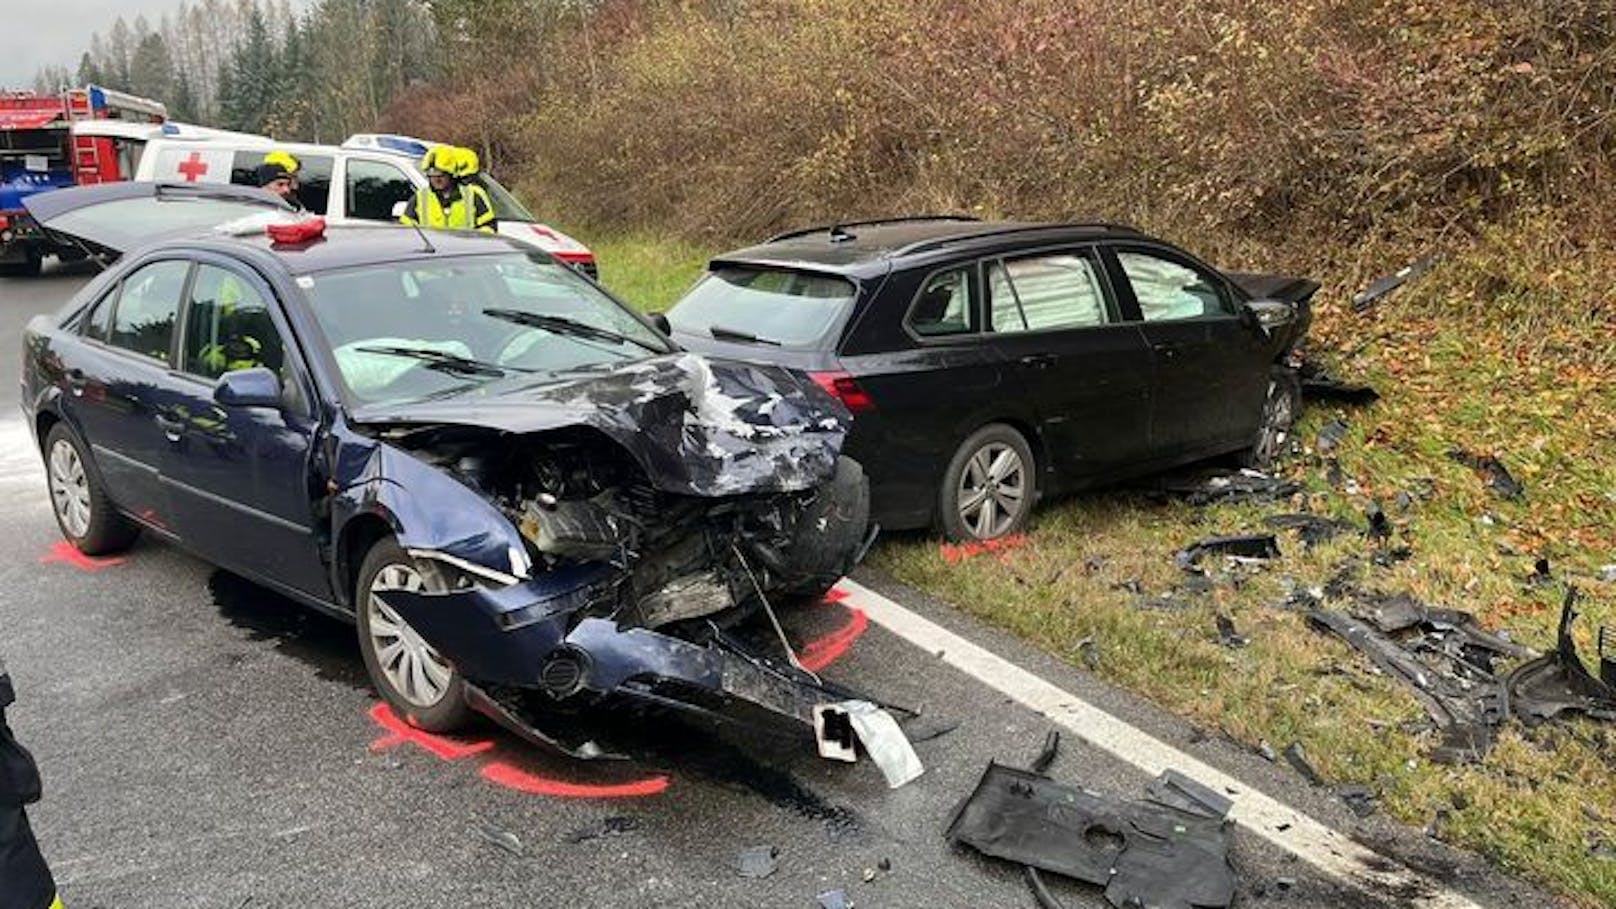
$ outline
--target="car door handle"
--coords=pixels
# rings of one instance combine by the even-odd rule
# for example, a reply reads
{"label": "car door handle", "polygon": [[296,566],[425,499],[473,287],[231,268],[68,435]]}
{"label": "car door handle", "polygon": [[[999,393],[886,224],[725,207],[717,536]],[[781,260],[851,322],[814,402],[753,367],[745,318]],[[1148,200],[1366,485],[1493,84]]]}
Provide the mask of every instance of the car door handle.
{"label": "car door handle", "polygon": [[1055,355],[1047,354],[1035,354],[1021,357],[1017,360],[1021,365],[1037,369],[1047,369],[1053,366],[1055,362]]}
{"label": "car door handle", "polygon": [[1171,358],[1176,356],[1180,349],[1180,345],[1172,343],[1163,342],[1152,345],[1152,350],[1166,358]]}
{"label": "car door handle", "polygon": [[75,368],[67,371],[67,383],[71,392],[76,396],[82,396],[85,388],[87,384],[87,380],[84,373],[81,369]]}
{"label": "car door handle", "polygon": [[184,421],[174,419],[161,414],[155,416],[156,423],[170,442],[179,442],[185,427]]}

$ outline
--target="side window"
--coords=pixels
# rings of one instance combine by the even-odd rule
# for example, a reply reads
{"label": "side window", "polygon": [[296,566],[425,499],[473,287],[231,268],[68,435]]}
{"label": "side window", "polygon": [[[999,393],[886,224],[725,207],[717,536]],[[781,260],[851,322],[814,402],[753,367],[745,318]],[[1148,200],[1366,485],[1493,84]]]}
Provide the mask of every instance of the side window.
{"label": "side window", "polygon": [[1222,293],[1212,279],[1185,265],[1142,252],[1118,252],[1118,259],[1130,283],[1145,321],[1180,320],[1222,315],[1228,312]]}
{"label": "side window", "polygon": [[83,333],[85,337],[104,342],[108,340],[108,335],[118,294],[118,287],[114,286],[95,303],[83,323]]}
{"label": "side window", "polygon": [[284,356],[283,345],[265,301],[247,280],[226,269],[204,264],[199,266],[189,297],[182,369],[190,373],[213,379],[227,371],[263,366],[281,373]]}
{"label": "side window", "polygon": [[960,268],[932,275],[924,283],[906,318],[906,325],[915,333],[923,337],[940,337],[974,333],[977,329],[976,314],[971,285],[969,268]]}
{"label": "side window", "polygon": [[396,203],[408,201],[414,195],[414,185],[406,174],[395,165],[360,159],[349,159],[346,168],[345,188],[346,212],[350,218],[390,222],[394,220],[393,209]]}
{"label": "side window", "polygon": [[128,350],[168,363],[181,297],[190,263],[182,260],[165,260],[144,266],[125,278],[118,299],[107,344]]}
{"label": "side window", "polygon": [[1104,294],[1097,269],[1091,259],[1081,254],[1060,253],[991,264],[989,272],[992,330],[999,333],[1064,329],[1103,325],[1108,321]]}
{"label": "side window", "polygon": [[[304,208],[315,214],[323,215],[327,213],[334,158],[330,156],[320,155],[297,155],[300,165],[298,172],[299,187],[297,195]],[[257,169],[270,149],[259,148],[237,151],[232,162],[231,182],[239,185],[258,186]]]}

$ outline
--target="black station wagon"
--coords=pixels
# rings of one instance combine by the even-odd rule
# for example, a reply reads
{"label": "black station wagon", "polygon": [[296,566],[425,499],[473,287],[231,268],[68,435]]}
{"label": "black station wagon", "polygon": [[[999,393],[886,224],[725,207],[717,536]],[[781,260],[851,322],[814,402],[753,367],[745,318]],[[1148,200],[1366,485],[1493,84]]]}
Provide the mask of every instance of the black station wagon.
{"label": "black station wagon", "polygon": [[1299,403],[1298,384],[1287,362],[1306,330],[1314,282],[1295,278],[1221,272],[1168,243],[1116,225],[1004,223],[933,217],[842,224],[787,233],[712,260],[706,274],[666,315],[674,339],[688,350],[803,370],[856,415],[846,451],[862,463],[871,481],[874,518],[887,528],[937,527],[955,539],[990,539],[1021,529],[1038,497],[1238,452],[1252,465],[1265,464],[1282,445]]}

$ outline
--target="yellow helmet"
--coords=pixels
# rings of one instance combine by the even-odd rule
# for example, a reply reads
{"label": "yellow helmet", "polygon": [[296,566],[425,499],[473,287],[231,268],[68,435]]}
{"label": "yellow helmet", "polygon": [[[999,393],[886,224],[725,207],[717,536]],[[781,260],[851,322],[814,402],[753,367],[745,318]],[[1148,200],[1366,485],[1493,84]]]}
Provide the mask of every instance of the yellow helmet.
{"label": "yellow helmet", "polygon": [[300,162],[295,156],[285,150],[274,150],[264,155],[263,164],[277,166],[290,174],[294,174],[300,169]]}
{"label": "yellow helmet", "polygon": [[469,148],[462,147],[454,149],[454,166],[451,172],[454,176],[464,179],[474,175],[480,170],[480,161],[475,151]]}

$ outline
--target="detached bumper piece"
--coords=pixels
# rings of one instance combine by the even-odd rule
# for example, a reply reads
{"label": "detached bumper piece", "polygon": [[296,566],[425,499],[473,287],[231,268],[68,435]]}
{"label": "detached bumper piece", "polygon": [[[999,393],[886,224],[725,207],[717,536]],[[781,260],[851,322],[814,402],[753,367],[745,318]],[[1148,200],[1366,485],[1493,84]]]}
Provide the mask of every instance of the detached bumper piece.
{"label": "detached bumper piece", "polygon": [[[1235,895],[1235,878],[1228,859],[1230,801],[1172,770],[1151,783],[1143,800],[1124,800],[1056,782],[1039,773],[990,763],[973,793],[960,805],[945,834],[951,842],[968,845],[987,855],[1105,887],[1105,899],[1115,907],[1145,906],[1154,909],[1203,909],[1229,906]],[[1042,905],[1055,905],[1036,877],[1031,875]]]}

